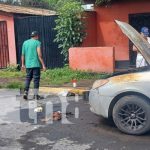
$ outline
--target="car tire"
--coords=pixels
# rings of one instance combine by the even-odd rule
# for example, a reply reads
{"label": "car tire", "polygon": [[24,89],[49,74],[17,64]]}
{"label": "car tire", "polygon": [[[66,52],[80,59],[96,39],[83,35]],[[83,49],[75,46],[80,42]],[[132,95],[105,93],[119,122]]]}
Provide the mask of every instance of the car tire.
{"label": "car tire", "polygon": [[129,96],[125,96],[119,99],[115,105],[113,109],[113,114],[112,114],[115,125],[123,132],[128,134],[135,135],[140,135],[145,133],[150,130],[150,101],[146,99],[143,97],[135,95],[127,95]]}

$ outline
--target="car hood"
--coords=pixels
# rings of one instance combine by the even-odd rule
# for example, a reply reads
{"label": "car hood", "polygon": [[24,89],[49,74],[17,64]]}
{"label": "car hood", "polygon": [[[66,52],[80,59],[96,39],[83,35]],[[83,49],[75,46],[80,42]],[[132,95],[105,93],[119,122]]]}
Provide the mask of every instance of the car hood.
{"label": "car hood", "polygon": [[138,32],[130,25],[128,23],[116,20],[115,21],[118,25],[122,31],[133,43],[138,49],[145,59],[150,66],[150,44],[141,36],[139,32]]}
{"label": "car hood", "polygon": [[117,76],[111,77],[108,79],[111,83],[121,83],[128,82],[126,83],[133,82],[137,82],[141,81],[145,82],[149,82],[150,80],[149,75],[150,77],[150,71],[147,71],[143,72],[139,72],[135,73],[125,74]]}

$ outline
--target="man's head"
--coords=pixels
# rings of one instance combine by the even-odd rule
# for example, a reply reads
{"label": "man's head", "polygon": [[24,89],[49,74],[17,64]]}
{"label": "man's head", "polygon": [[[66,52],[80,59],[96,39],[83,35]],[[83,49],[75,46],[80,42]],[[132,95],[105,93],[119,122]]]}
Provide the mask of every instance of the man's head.
{"label": "man's head", "polygon": [[142,27],[141,29],[141,33],[144,37],[148,37],[149,35],[149,31],[148,27]]}
{"label": "man's head", "polygon": [[38,31],[33,31],[31,34],[31,38],[38,39],[39,39],[39,35]]}

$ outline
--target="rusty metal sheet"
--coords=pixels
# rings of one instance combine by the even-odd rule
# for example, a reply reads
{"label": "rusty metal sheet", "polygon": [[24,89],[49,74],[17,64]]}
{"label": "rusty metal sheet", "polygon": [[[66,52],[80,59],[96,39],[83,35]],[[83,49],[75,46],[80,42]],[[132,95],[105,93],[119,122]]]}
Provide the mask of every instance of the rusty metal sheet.
{"label": "rusty metal sheet", "polygon": [[148,63],[149,65],[150,63],[150,44],[141,36],[139,32],[138,32],[131,26],[127,23],[125,22],[123,22],[116,20],[115,21],[118,25],[122,31],[133,43],[138,49],[143,56],[146,60]]}

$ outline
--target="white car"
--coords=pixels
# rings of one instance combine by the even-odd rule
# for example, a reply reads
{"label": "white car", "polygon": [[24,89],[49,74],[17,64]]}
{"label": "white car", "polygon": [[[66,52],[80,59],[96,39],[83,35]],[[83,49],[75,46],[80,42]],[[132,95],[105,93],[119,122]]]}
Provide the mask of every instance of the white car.
{"label": "white car", "polygon": [[[112,118],[116,126],[123,132],[129,134],[138,135],[146,133],[150,130],[150,70],[149,66],[142,68],[137,68],[128,72],[124,73],[121,75],[115,75],[109,78],[95,81],[89,95],[89,102],[91,106],[91,111],[98,115],[100,115],[106,118]],[[124,22],[116,21],[116,22],[120,27],[123,32],[135,45],[139,50],[146,60],[149,65],[150,63],[150,46],[148,42],[132,27],[128,24]]]}

